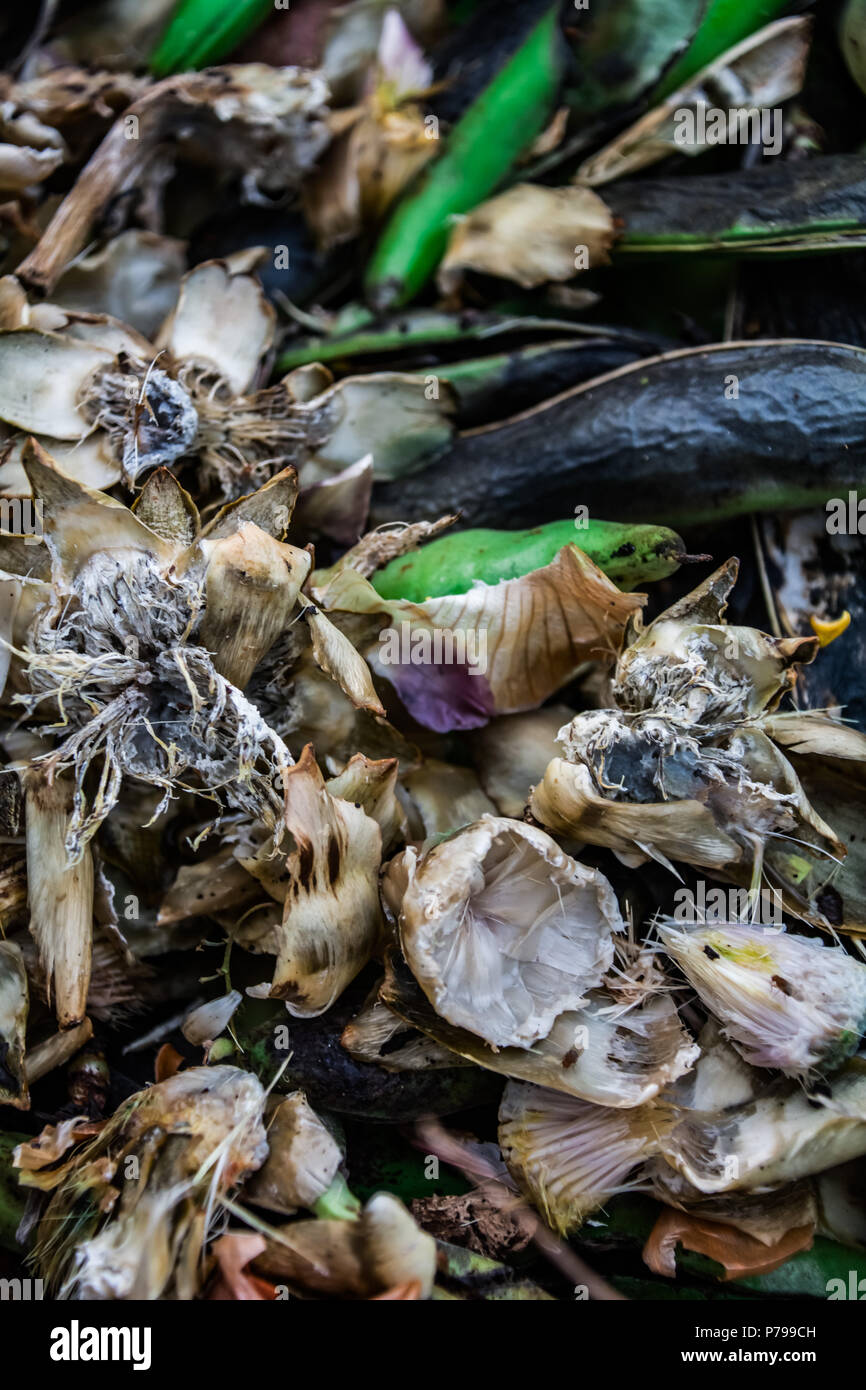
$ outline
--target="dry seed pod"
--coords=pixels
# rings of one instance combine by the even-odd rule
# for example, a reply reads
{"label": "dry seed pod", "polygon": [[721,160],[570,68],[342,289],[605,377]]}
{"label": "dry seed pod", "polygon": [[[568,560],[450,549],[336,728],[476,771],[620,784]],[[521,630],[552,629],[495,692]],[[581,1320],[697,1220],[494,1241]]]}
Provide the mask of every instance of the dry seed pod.
{"label": "dry seed pod", "polygon": [[256,1077],[231,1066],[215,1066],[186,1070],[125,1100],[97,1138],[63,1167],[37,1232],[36,1257],[42,1275],[62,1298],[119,1299],[194,1298],[200,1279],[200,1254],[214,1200],[260,1166],[268,1153],[262,1117],[265,1095]]}
{"label": "dry seed pod", "polygon": [[332,1184],[342,1163],[342,1151],[330,1132],[310,1105],[303,1092],[297,1091],[279,1101],[267,1125],[268,1159],[246,1188],[246,1193],[253,1204],[287,1215],[293,1215],[298,1208],[311,1210]]}
{"label": "dry seed pod", "polygon": [[825,947],[821,941],[737,923],[683,930],[670,923],[659,928],[659,935],[667,951],[681,968],[703,1001],[723,1026],[724,1032],[750,1065],[782,1070],[787,1076],[803,1076],[812,1070],[831,1071],[856,1050],[866,1025],[866,967],[841,948]]}
{"label": "dry seed pod", "polygon": [[438,1012],[451,1023],[470,1030],[494,1046],[528,1047],[547,1035],[559,1013],[582,1006],[588,990],[597,986],[613,960],[613,935],[623,927],[615,896],[605,877],[567,857],[549,836],[520,822],[487,816],[429,851],[416,865],[401,906],[399,929],[403,951],[415,977]]}
{"label": "dry seed pod", "polygon": [[628,1189],[636,1169],[659,1152],[662,1136],[670,1129],[674,1118],[668,1108],[655,1104],[620,1111],[595,1105],[535,1086],[512,1081],[506,1086],[499,1112],[499,1143],[509,1170],[552,1227],[564,1235],[579,1228],[587,1217],[616,1193]]}

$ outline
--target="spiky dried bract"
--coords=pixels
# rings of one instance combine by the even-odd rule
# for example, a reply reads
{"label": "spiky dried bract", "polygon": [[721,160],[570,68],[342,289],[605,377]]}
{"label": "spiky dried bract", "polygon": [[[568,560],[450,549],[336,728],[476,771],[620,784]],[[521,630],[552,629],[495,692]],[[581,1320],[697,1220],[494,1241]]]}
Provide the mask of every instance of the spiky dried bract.
{"label": "spiky dried bract", "polygon": [[487,816],[429,851],[414,868],[401,906],[399,928],[404,953],[414,975],[438,1012],[447,1020],[484,1038],[490,1045],[527,1047],[546,1036],[559,1013],[582,1006],[588,991],[600,983],[613,958],[613,934],[623,926],[613,889],[601,874],[574,861],[544,832],[516,821]]}
{"label": "spiky dried bract", "polygon": [[268,1152],[262,1117],[265,1095],[256,1077],[228,1065],[184,1070],[125,1101],[95,1140],[66,1165],[39,1226],[35,1257],[42,1275],[60,1298],[119,1299],[193,1298],[200,1278],[200,1253],[218,1197],[261,1166]]}
{"label": "spiky dried bract", "polygon": [[578,1229],[589,1215],[616,1193],[631,1187],[635,1170],[659,1152],[663,1136],[672,1126],[674,1114],[660,1103],[621,1110],[590,1104],[538,1086],[512,1081],[506,1086],[499,1112],[499,1143],[509,1170],[551,1226],[564,1235]]}
{"label": "spiky dried bract", "polygon": [[724,1032],[750,1065],[780,1070],[790,1076],[802,1076],[814,1070],[831,1071],[857,1049],[866,1023],[866,967],[840,947],[824,946],[821,941],[743,924],[705,926],[684,930],[671,923],[659,928],[660,939],[708,1007],[723,1026]]}

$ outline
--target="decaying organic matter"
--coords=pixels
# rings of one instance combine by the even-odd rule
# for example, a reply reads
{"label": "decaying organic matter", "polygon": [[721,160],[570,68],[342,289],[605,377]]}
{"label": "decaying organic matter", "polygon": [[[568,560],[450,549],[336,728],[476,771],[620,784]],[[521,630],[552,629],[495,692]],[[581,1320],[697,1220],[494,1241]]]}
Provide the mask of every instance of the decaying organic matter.
{"label": "decaying organic matter", "polygon": [[[863,0],[340,0],[50,0],[0,18],[0,1300],[32,1278],[46,1300],[85,1302],[705,1301],[756,1326],[812,1324],[809,1300],[861,1297],[866,1284],[866,551],[866,156]],[[172,1340],[201,1380],[226,1341],[207,1324]],[[657,1360],[658,1337],[614,1341]]]}

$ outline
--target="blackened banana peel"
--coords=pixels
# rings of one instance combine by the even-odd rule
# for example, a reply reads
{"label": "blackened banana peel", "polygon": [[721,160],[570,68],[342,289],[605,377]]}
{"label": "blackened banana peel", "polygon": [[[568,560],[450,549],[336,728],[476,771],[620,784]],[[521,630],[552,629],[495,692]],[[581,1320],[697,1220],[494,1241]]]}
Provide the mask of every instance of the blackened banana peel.
{"label": "blackened banana peel", "polygon": [[465,432],[420,472],[374,489],[373,524],[395,520],[412,521],[437,512],[460,512],[463,526],[525,526],[558,518],[582,504],[594,516],[614,514],[622,521],[651,519],[664,524],[692,524],[752,513],[808,507],[866,486],[866,349],[817,340],[788,339],[735,342],[675,351],[624,366],[496,425]]}

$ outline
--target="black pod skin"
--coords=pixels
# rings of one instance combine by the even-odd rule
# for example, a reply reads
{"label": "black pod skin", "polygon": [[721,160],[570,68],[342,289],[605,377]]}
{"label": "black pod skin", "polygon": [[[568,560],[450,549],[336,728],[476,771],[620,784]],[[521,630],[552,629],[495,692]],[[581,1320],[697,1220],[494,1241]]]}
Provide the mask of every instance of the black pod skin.
{"label": "black pod skin", "polygon": [[627,365],[576,387],[502,423],[463,433],[420,472],[375,487],[371,525],[460,511],[462,526],[525,527],[567,515],[582,504],[592,516],[675,525],[720,520],[753,512],[805,508],[866,486],[866,350],[819,340],[784,339],[737,342],[675,351]]}

